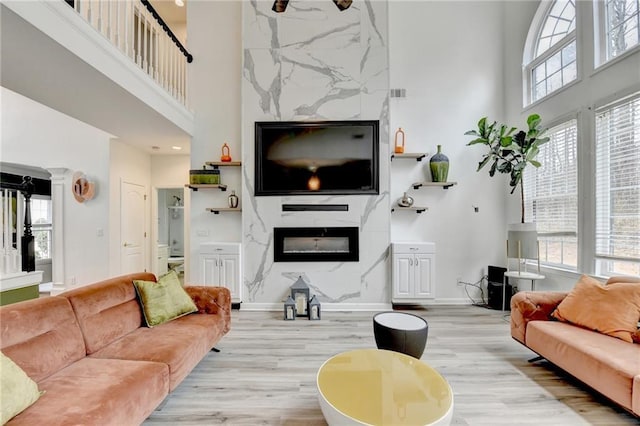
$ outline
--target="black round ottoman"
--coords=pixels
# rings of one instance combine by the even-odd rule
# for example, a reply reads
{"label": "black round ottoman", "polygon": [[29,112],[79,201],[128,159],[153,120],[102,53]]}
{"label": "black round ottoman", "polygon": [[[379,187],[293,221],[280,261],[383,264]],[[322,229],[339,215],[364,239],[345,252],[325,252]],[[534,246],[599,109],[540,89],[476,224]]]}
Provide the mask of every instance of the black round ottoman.
{"label": "black round ottoman", "polygon": [[425,349],[428,333],[428,324],[426,320],[416,315],[400,312],[392,312],[382,312],[374,315],[373,320],[374,336],[378,349],[384,349],[403,353],[411,356],[420,359]]}

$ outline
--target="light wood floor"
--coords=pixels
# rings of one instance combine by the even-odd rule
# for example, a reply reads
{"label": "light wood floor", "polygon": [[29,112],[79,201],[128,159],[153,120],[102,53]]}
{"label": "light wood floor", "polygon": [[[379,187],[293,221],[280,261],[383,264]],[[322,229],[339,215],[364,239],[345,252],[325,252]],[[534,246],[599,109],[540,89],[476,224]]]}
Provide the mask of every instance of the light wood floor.
{"label": "light wood floor", "polygon": [[[325,360],[337,353],[353,349],[374,347],[371,312],[325,312],[321,321],[305,320],[283,321],[279,312],[252,312],[240,310],[232,313],[232,329],[218,345],[222,352],[209,354],[147,420],[143,425],[207,425],[224,423],[234,425],[325,425],[317,399],[315,380],[317,370]],[[429,335],[423,360],[439,371],[449,381],[454,393],[453,425],[639,425],[640,421],[556,369],[546,361],[533,364],[526,363],[534,354],[510,337],[508,319],[500,312],[473,306],[436,306],[414,312],[428,319]]]}

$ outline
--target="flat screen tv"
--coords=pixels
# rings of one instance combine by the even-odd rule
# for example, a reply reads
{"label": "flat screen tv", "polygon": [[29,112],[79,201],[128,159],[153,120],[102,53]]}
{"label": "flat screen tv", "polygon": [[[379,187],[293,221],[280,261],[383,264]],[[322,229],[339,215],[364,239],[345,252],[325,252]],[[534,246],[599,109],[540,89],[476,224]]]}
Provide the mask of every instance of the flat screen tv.
{"label": "flat screen tv", "polygon": [[359,120],[355,121],[288,122],[255,122],[255,195],[260,196],[276,195],[357,194],[379,194],[379,120]]}

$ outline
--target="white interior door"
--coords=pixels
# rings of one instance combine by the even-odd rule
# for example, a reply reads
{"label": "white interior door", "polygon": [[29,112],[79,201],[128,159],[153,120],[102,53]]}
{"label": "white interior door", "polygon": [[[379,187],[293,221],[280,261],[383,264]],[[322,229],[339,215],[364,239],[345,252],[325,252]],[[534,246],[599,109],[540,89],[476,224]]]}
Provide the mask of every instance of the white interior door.
{"label": "white interior door", "polygon": [[121,234],[120,238],[121,246],[121,273],[124,274],[145,271],[144,251],[146,234],[145,229],[145,190],[144,186],[122,181],[121,186]]}

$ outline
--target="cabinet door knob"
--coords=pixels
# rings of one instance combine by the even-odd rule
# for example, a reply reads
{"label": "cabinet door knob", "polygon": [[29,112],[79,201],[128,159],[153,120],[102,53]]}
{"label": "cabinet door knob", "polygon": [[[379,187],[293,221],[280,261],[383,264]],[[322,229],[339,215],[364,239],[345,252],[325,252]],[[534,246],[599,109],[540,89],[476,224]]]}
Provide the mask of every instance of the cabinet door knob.
{"label": "cabinet door knob", "polygon": [[412,266],[413,266],[413,260],[411,259],[409,259],[409,265]]}

